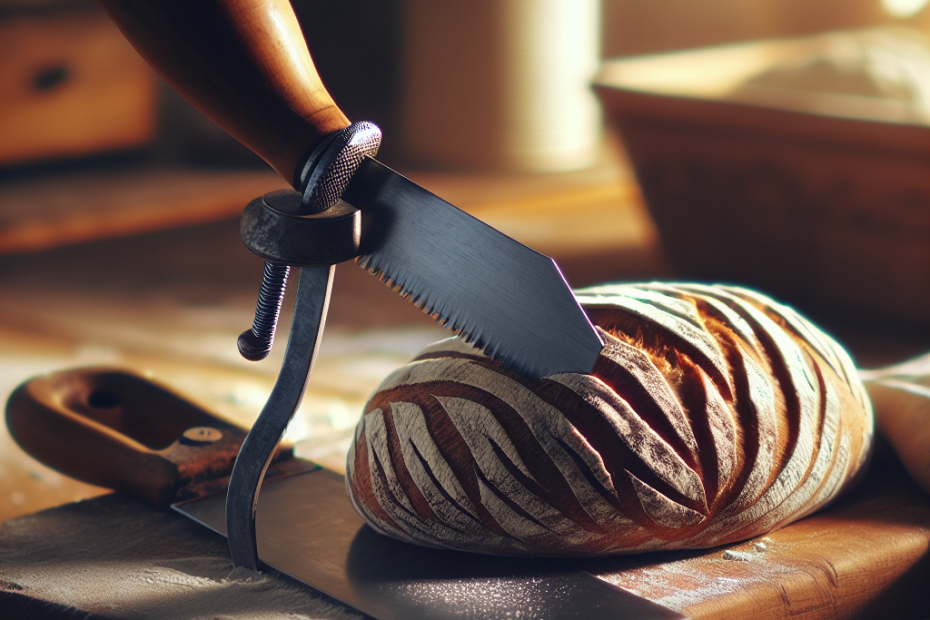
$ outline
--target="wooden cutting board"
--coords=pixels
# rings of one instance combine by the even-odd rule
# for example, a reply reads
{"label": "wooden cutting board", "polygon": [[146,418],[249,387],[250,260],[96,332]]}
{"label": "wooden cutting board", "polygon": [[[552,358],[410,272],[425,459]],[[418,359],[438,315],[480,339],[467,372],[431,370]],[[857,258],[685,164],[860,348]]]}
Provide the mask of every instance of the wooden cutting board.
{"label": "wooden cutting board", "polygon": [[[930,615],[930,498],[912,483],[890,452],[880,450],[871,472],[854,491],[827,510],[760,539],[697,553],[655,554],[585,563],[584,567],[609,582],[692,618],[907,618],[924,619]],[[15,611],[14,617],[75,617],[76,610],[92,615],[153,619],[193,617],[254,618],[357,618],[353,612],[282,576],[233,570],[223,539],[172,513],[157,510],[132,498],[113,494],[7,521],[0,528],[0,609]]]}

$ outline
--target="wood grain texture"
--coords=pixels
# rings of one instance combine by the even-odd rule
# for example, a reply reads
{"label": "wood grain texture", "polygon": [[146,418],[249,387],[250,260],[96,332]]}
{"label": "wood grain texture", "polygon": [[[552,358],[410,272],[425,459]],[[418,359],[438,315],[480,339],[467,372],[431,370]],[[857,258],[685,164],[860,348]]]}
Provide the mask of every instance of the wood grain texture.
{"label": "wood grain texture", "polygon": [[[925,585],[930,581],[930,499],[913,484],[888,451],[878,453],[864,482],[830,508],[760,539],[709,550],[569,560],[576,567],[648,600],[698,620],[785,620],[877,620],[930,617],[930,602]],[[340,620],[357,617],[343,606],[324,606],[316,594],[268,570],[258,576],[233,570],[225,541],[191,521],[120,493],[20,517],[0,525],[0,607],[9,617],[50,618],[132,618],[155,620],[201,617],[284,619],[305,618]],[[539,574],[559,568],[561,560],[537,560]],[[502,564],[491,559],[481,575],[498,575]],[[527,599],[528,618],[546,613]],[[51,613],[45,605],[66,607],[70,613]]]}
{"label": "wood grain texture", "polygon": [[763,534],[805,516],[833,499],[860,476],[871,452],[873,411],[850,358],[839,345],[790,309],[750,290],[719,286],[646,284],[601,286],[578,291],[578,297],[607,343],[591,375],[564,374],[547,377],[535,385],[504,369],[457,337],[428,346],[415,360],[386,378],[367,404],[347,460],[347,485],[355,508],[377,530],[414,543],[496,554],[585,556],[710,547]]}
{"label": "wood grain texture", "polygon": [[209,618],[281,620],[307,618],[334,620],[359,620],[361,615],[274,571],[258,573],[232,566],[225,539],[169,510],[159,510],[146,503],[123,494],[112,494],[89,501],[77,502],[1,524],[0,531],[0,614],[4,618],[56,620],[79,618],[90,620],[109,618],[160,620],[184,618]]}
{"label": "wood grain texture", "polygon": [[94,170],[91,174],[76,172],[20,179],[0,185],[0,255],[36,251],[63,245],[193,225],[236,217],[255,196],[284,187],[284,183],[278,175],[269,170],[194,170],[163,168],[136,168],[114,167]]}

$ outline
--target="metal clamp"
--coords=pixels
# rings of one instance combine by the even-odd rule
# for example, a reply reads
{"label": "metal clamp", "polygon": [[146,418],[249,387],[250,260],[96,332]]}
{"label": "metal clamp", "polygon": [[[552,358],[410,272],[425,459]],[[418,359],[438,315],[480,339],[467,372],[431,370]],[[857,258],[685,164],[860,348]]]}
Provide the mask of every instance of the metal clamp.
{"label": "metal clamp", "polygon": [[241,219],[241,234],[247,247],[267,260],[253,328],[239,336],[239,349],[248,359],[264,358],[270,349],[290,266],[300,266],[300,272],[291,331],[279,376],[263,409],[241,447],[231,475],[226,503],[226,527],[231,556],[235,565],[258,571],[259,563],[255,523],[261,485],[276,448],[301,401],[315,360],[328,309],[335,264],[358,256],[361,224],[359,211],[338,200],[365,156],[373,155],[380,142],[380,129],[369,123],[357,123],[334,135],[311,153],[298,179],[302,192],[283,190],[270,193],[249,203]]}
{"label": "metal clamp", "polygon": [[302,191],[278,190],[252,201],[246,208],[240,223],[240,232],[244,243],[252,251],[266,260],[253,326],[241,334],[238,341],[239,352],[247,359],[257,362],[270,354],[290,265],[333,264],[357,257],[360,232],[359,213],[339,200],[364,158],[375,155],[380,145],[381,133],[378,127],[366,121],[352,125],[326,138],[310,152],[294,183]]}
{"label": "metal clamp", "polygon": [[231,474],[226,503],[226,528],[231,557],[235,565],[258,571],[259,563],[255,523],[261,484],[276,448],[301,401],[315,360],[327,313],[334,271],[334,266],[301,267],[291,330],[282,366],[269,398],[241,447]]}

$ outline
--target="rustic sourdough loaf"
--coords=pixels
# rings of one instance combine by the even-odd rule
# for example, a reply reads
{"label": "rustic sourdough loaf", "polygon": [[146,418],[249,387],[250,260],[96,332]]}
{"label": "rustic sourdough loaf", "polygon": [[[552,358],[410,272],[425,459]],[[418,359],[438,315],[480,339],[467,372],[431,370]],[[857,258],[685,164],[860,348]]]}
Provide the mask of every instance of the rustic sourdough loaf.
{"label": "rustic sourdough loaf", "polygon": [[355,509],[378,531],[416,544],[495,554],[585,556],[708,547],[760,535],[807,515],[840,494],[863,470],[872,446],[873,420],[871,406],[850,358],[836,343],[794,311],[752,291],[732,287],[653,283],[640,285],[610,285],[578,290],[578,298],[607,343],[591,374],[558,374],[534,383],[504,369],[458,337],[431,344],[417,358],[385,379],[367,404],[347,460],[347,486]]}

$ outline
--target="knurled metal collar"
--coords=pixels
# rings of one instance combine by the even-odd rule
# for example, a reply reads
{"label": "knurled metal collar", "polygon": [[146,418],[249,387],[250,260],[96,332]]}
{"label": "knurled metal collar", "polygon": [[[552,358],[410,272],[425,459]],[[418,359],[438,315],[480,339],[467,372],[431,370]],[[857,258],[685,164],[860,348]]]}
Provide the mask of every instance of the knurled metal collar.
{"label": "knurled metal collar", "polygon": [[340,199],[358,168],[366,156],[374,157],[380,145],[382,136],[380,128],[371,122],[363,121],[353,124],[329,136],[312,151],[301,170],[295,185],[303,193],[302,210],[306,213],[321,212],[333,206]]}

